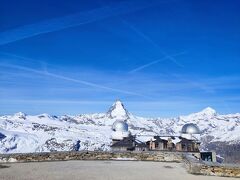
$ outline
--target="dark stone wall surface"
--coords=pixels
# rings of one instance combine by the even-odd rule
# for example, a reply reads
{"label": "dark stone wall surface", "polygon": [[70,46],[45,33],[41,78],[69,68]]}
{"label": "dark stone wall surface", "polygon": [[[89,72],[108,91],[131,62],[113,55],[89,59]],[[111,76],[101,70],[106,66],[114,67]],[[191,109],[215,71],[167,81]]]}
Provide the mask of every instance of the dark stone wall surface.
{"label": "dark stone wall surface", "polygon": [[202,161],[198,161],[190,156],[185,156],[183,159],[183,161],[188,172],[192,174],[201,175],[213,176],[230,177],[235,177],[240,178],[240,164],[223,164],[208,162]]}
{"label": "dark stone wall surface", "polygon": [[54,152],[38,153],[16,154],[0,154],[0,162],[31,162],[52,161],[77,160],[126,160],[147,161],[155,161],[176,162],[181,162],[183,157],[182,153],[162,152],[98,152],[94,151],[94,152],[81,151],[79,152]]}

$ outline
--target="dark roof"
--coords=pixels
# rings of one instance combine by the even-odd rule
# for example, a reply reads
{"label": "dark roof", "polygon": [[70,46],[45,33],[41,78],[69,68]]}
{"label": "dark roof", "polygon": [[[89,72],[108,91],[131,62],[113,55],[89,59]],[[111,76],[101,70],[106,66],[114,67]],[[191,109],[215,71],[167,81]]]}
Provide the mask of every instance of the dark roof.
{"label": "dark roof", "polygon": [[138,147],[148,147],[145,143],[138,140],[135,140],[135,146]]}
{"label": "dark roof", "polygon": [[120,141],[113,144],[111,147],[133,147],[133,143],[135,140],[136,139],[132,136],[128,136],[130,137],[127,137]]}
{"label": "dark roof", "polygon": [[136,147],[147,147],[145,148],[149,147],[144,143],[138,143],[137,142]]}
{"label": "dark roof", "polygon": [[191,140],[181,137],[181,141],[178,143],[194,143],[192,142],[199,143],[197,141],[193,140]]}
{"label": "dark roof", "polygon": [[163,139],[162,140],[160,136],[154,136],[155,141],[160,142],[167,142],[167,140]]}
{"label": "dark roof", "polygon": [[140,141],[135,139],[135,136],[131,136],[124,138],[124,139],[113,144],[111,147],[128,147],[126,148],[135,147],[133,146],[138,147],[146,147],[148,146],[144,143]]}
{"label": "dark roof", "polygon": [[160,136],[154,136],[154,140],[155,138],[157,142],[167,142],[169,140],[163,139],[162,140]]}

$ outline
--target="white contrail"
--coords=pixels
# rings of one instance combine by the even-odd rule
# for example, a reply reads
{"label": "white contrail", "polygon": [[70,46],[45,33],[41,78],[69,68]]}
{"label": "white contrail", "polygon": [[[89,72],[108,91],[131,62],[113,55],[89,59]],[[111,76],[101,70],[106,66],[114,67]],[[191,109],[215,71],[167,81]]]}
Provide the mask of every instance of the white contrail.
{"label": "white contrail", "polygon": [[43,67],[41,68],[45,71],[47,71],[47,66],[52,66],[51,64],[44,62],[46,61],[36,60],[34,58],[34,60],[30,58],[21,56],[14,54],[6,52],[4,52],[0,51],[0,55],[1,54],[14,58],[17,58],[19,60],[23,60],[25,62],[31,62],[35,64],[36,62],[39,63],[40,67]]}
{"label": "white contrail", "polygon": [[161,49],[162,48],[149,37],[141,31],[131,24],[125,20],[124,20],[121,18],[120,18],[122,22],[129,26],[131,29],[141,37],[150,43],[158,49],[160,53],[166,57],[166,59],[170,60],[171,61],[176,64],[176,65],[180,67],[184,67],[183,65],[178,62],[175,58],[169,55]]}
{"label": "white contrail", "polygon": [[143,97],[147,98],[147,97],[141,94],[136,93],[128,91],[117,89],[105,86],[90,82],[82,80],[72,78],[56,74],[40,70],[37,70],[35,69],[22,66],[9,64],[0,64],[1,67],[4,67],[16,69],[24,71],[31,72],[37,74],[46,76],[51,77],[68,81],[84,85],[91,87],[97,88],[100,89],[108,90],[109,91],[121,93],[131,95]]}
{"label": "white contrail", "polygon": [[215,89],[214,88],[209,86],[206,84],[197,82],[195,79],[195,81],[189,80],[185,78],[184,78],[181,76],[176,74],[172,74],[170,75],[178,79],[186,82],[194,86],[199,88],[208,93],[215,93]]}
{"label": "white contrail", "polygon": [[[168,59],[169,58],[165,56],[165,57],[158,59],[146,64],[140,66],[128,72],[130,73],[134,73],[142,70],[148,67],[163,61]],[[174,57],[185,53],[186,52],[182,52],[177,54],[171,55],[171,57]]]}
{"label": "white contrail", "polygon": [[21,59],[22,60],[31,62],[36,63],[36,62],[41,63],[46,63],[44,61],[36,60],[34,60],[30,58],[25,57],[10,53],[6,52],[0,51],[0,54],[14,58]]}
{"label": "white contrail", "polygon": [[44,21],[37,23],[21,26],[21,27],[10,30],[4,32],[0,32],[0,45],[4,45],[13,42],[42,34],[56,31],[68,28],[82,25],[93,22],[113,16],[117,16],[118,15],[136,11],[139,10],[152,6],[152,4],[148,3],[141,3],[117,2],[119,3],[115,3],[112,7],[106,6],[98,8],[88,11],[78,13],[62,17],[55,18]]}
{"label": "white contrail", "polygon": [[[126,21],[122,19],[120,20],[127,25],[135,32],[144,39],[150,43],[157,48],[160,52],[162,54],[166,57],[163,58],[166,59],[170,60],[180,67],[185,67],[177,61],[173,56],[169,55],[163,51],[161,50],[160,46],[156,43],[150,38],[145,34],[139,30],[134,26]],[[189,80],[183,79],[181,79],[187,81],[193,85],[194,85],[200,88],[206,92],[210,93],[214,92],[208,86],[191,81]],[[159,62],[163,60],[164,59],[160,59],[155,61],[154,61],[139,67],[135,69],[130,71],[129,73],[133,73],[138,71],[149,66]],[[177,78],[180,79],[182,78],[177,77],[179,76],[173,75]],[[171,73],[170,75],[172,75]]]}

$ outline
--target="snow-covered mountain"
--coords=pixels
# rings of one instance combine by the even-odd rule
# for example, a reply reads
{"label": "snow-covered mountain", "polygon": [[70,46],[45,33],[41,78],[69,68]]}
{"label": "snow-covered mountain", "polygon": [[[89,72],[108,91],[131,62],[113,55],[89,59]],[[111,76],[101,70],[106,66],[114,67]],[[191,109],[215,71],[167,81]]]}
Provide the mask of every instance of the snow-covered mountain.
{"label": "snow-covered mountain", "polygon": [[178,135],[182,127],[186,123],[194,123],[198,125],[201,131],[202,149],[206,150],[210,148],[209,144],[216,144],[223,143],[228,145],[235,144],[233,145],[240,144],[240,113],[234,114],[220,115],[213,109],[209,107],[200,112],[191,114],[187,116],[181,116],[177,118],[171,118],[167,119],[159,118],[145,118],[135,116],[128,112],[121,101],[116,101],[106,113],[90,114],[83,114],[75,116],[70,116],[66,115],[62,116],[51,116],[47,114],[42,114],[34,116],[19,113],[12,115],[0,116],[0,153],[38,152],[49,151],[88,150],[110,150],[111,138],[111,126],[116,119],[125,119],[129,125],[131,133],[136,135],[141,140],[146,140],[155,135]]}

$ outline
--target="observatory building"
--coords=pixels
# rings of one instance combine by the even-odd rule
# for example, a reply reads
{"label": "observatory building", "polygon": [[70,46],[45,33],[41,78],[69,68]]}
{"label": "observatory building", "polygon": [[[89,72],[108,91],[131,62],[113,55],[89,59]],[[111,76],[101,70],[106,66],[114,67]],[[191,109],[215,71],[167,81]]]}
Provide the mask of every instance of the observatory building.
{"label": "observatory building", "polygon": [[155,136],[150,140],[144,143],[136,139],[136,136],[132,135],[129,130],[127,122],[123,120],[119,119],[113,123],[112,128],[112,145],[111,147],[113,151],[145,151],[149,150],[156,151],[168,151],[191,152],[199,152],[200,143],[199,140],[200,135],[200,131],[197,125],[192,123],[185,124],[182,128],[180,135],[172,136]]}
{"label": "observatory building", "polygon": [[112,128],[113,132],[112,133],[112,145],[111,147],[113,151],[145,151],[148,149],[146,144],[137,140],[136,140],[135,136],[131,135],[131,134],[128,129],[128,124],[123,120],[117,120],[113,123]]}
{"label": "observatory building", "polygon": [[[181,130],[179,134],[173,135],[158,135],[152,137],[142,138],[149,141],[143,142],[139,141],[135,136],[137,135],[132,135],[129,129],[125,116],[118,116],[117,120],[113,123],[112,128],[112,143],[111,147],[112,151],[116,152],[121,151],[164,151],[175,152],[190,153],[199,159],[216,162],[216,155],[212,152],[200,152],[200,136],[201,132],[197,125],[192,123],[188,123],[183,125]],[[141,138],[140,136],[137,137]]]}
{"label": "observatory building", "polygon": [[172,151],[191,152],[199,152],[200,143],[199,139],[200,135],[200,131],[197,125],[196,125],[192,123],[188,123],[183,126],[179,136],[154,136],[154,138],[149,141],[146,142],[150,150],[159,150]]}

